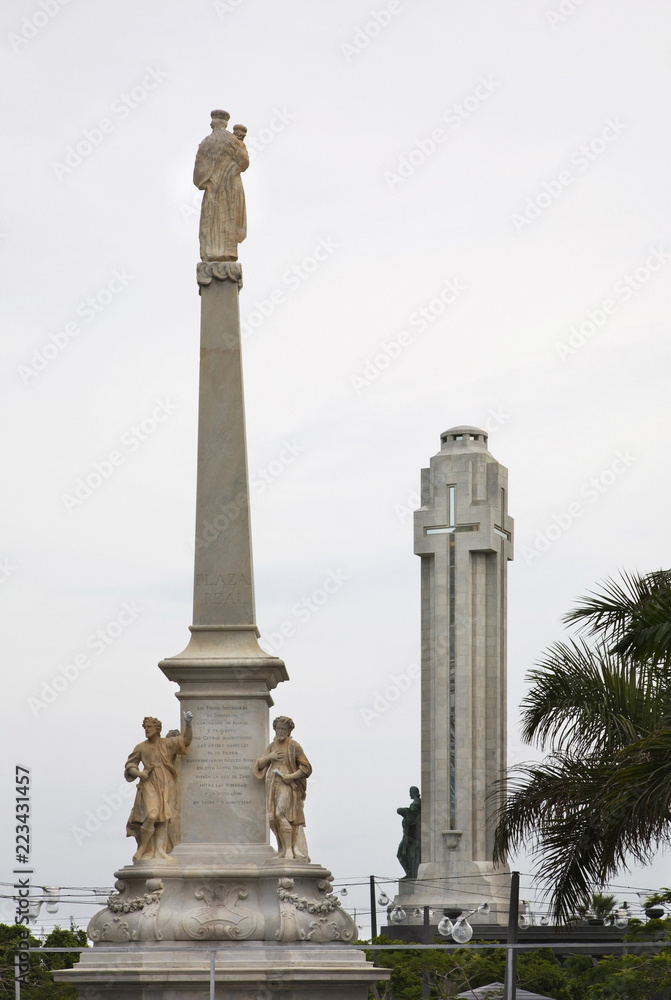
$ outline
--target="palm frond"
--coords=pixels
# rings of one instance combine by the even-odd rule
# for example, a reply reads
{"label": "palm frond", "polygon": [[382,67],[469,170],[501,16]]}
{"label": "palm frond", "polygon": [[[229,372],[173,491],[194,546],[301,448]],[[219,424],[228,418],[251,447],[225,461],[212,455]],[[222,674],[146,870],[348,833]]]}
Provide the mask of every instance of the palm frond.
{"label": "palm frond", "polygon": [[592,647],[582,640],[552,645],[527,678],[531,686],[521,705],[521,735],[526,742],[535,743],[543,750],[550,743],[556,751],[571,748],[574,754],[589,753],[597,747],[608,753],[650,733],[671,711],[671,696],[660,685],[658,673],[651,665],[613,655],[602,647]]}
{"label": "palm frond", "polygon": [[495,860],[500,862],[522,846],[538,859],[538,873],[542,888],[550,894],[553,912],[558,921],[566,922],[574,915],[584,899],[605,883],[604,871],[612,873],[612,866],[623,862],[623,852],[604,854],[604,844],[610,845],[612,837],[604,837],[603,817],[598,806],[599,795],[616,767],[598,755],[586,760],[569,753],[556,753],[540,764],[528,764],[512,769],[508,782],[510,792],[501,810],[495,834]]}
{"label": "palm frond", "polygon": [[611,652],[659,661],[668,661],[671,657],[671,570],[660,570],[644,575],[622,571],[620,581],[609,579],[601,586],[601,590],[590,592],[579,600],[578,605],[563,617],[566,624],[575,624],[588,635],[600,635],[601,641],[611,646]]}

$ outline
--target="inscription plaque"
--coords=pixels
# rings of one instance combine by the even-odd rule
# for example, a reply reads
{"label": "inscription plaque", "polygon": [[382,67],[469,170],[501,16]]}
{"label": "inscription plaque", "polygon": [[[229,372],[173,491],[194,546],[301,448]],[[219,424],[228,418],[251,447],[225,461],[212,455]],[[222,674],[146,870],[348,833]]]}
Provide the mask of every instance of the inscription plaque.
{"label": "inscription plaque", "polygon": [[264,790],[253,776],[253,764],[265,747],[263,734],[266,726],[265,701],[244,699],[211,701],[183,698],[183,705],[195,714],[194,736],[189,755],[182,760],[182,842],[238,843],[265,843],[269,840],[266,831]]}

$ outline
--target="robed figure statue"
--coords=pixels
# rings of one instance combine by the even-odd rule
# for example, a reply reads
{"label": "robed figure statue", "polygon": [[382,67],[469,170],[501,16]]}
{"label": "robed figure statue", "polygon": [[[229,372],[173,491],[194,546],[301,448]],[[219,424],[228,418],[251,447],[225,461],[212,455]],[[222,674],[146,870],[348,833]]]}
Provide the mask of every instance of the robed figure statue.
{"label": "robed figure statue", "polygon": [[244,140],[246,128],[235,125],[233,133],[227,130],[230,114],[221,110],[213,110],[211,123],[212,133],[201,142],[197,152],[194,173],[194,184],[204,192],[200,221],[200,252],[202,261],[236,261],[238,257],[238,244],[246,238],[246,206],[241,174],[249,165],[249,156]]}
{"label": "robed figure statue", "polygon": [[266,797],[270,828],[276,837],[280,856],[284,858],[309,861],[305,832],[304,804],[307,779],[312,772],[312,768],[300,745],[290,737],[295,725],[289,717],[279,716],[274,721],[275,738],[266,751],[256,762],[254,769],[255,777],[266,780]]}
{"label": "robed figure statue", "polygon": [[136,838],[137,850],[133,857],[134,861],[153,859],[167,860],[176,839],[170,835],[170,827],[178,818],[178,786],[177,757],[187,753],[192,740],[192,712],[184,712],[185,728],[183,733],[173,736],[161,737],[162,723],[154,717],[145,717],[143,723],[146,739],[134,748],[125,765],[125,779],[130,782],[139,779],[135,799],[127,825],[127,836]]}

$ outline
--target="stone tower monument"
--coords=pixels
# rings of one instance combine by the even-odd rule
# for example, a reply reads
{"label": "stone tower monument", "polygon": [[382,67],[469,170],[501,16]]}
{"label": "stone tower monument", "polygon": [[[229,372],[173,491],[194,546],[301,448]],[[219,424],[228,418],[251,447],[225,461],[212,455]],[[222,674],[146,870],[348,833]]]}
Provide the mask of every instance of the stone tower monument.
{"label": "stone tower monument", "polygon": [[[331,872],[308,858],[302,800],[311,768],[299,744],[290,738],[294,722],[285,716],[274,720],[275,740],[269,745],[270,690],[288,678],[284,662],[259,648],[255,616],[238,297],[243,280],[236,247],[246,234],[245,202],[240,174],[249,164],[242,125],[227,131],[228,113],[212,112],[212,134],[199,146],[193,182],[204,191],[197,280],[201,298],[200,373],[193,621],[190,641],[183,652],[158,664],[165,675],[177,684],[185,727],[161,737],[161,721],[147,716],[144,721],[146,740],[133,750],[126,766],[126,779],[140,782],[128,829],[139,841],[133,860],[116,872],[115,889],[105,909],[93,916],[87,932],[95,944],[74,968],[56,975],[78,987],[80,997],[101,1000],[203,1000],[218,995],[234,1000],[365,1000],[370,984],[386,976],[353,947],[358,928],[332,891]],[[282,849],[280,854],[269,843],[269,822]]]}
{"label": "stone tower monument", "polygon": [[507,562],[513,558],[513,522],[507,512],[507,470],[490,455],[485,431],[472,427],[455,427],[441,434],[441,448],[421,475],[421,507],[415,513],[415,552],[421,559],[422,752],[421,791],[421,857],[416,880],[401,879],[397,900],[413,923],[412,908],[426,906],[473,910],[487,901],[490,913],[473,915],[473,922],[503,923],[507,918],[509,885],[508,868],[493,865],[493,827],[490,819],[498,804],[492,790],[506,769],[506,644]]}

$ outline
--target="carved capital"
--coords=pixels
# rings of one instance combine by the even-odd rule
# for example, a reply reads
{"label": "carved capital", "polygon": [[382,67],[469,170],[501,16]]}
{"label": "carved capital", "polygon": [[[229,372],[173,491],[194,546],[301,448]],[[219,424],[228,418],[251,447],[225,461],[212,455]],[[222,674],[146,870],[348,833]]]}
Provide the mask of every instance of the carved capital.
{"label": "carved capital", "polygon": [[242,288],[243,281],[242,276],[242,268],[239,262],[200,261],[197,265],[197,281],[200,286],[205,286],[210,284],[214,278],[221,281],[228,280],[232,281],[237,284],[239,289]]}
{"label": "carved capital", "polygon": [[442,834],[446,848],[451,851],[457,850],[462,835],[462,831],[458,830],[450,830],[448,831],[443,831]]}

